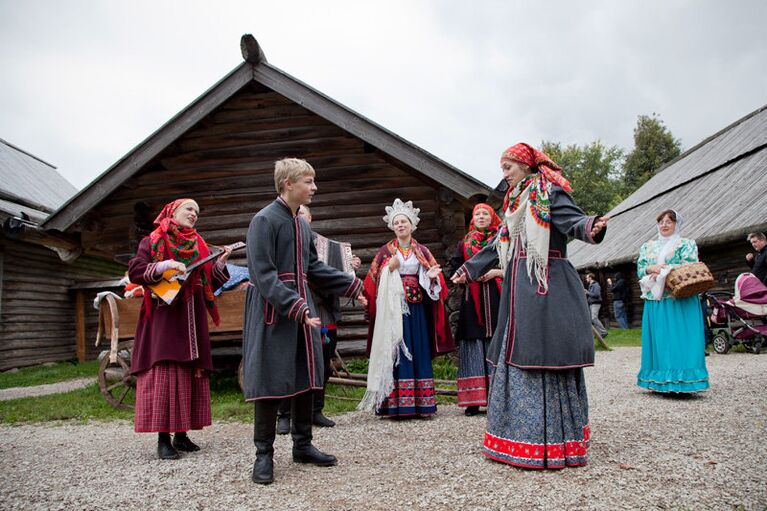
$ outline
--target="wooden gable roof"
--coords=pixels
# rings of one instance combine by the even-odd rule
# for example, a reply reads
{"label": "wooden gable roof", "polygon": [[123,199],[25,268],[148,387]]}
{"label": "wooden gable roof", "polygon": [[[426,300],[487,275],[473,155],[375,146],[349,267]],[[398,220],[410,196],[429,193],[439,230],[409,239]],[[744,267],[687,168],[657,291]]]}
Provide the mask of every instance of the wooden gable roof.
{"label": "wooden gable roof", "polygon": [[698,144],[667,164],[634,193],[608,213],[612,216],[604,241],[598,245],[589,245],[575,240],[568,245],[569,258],[577,268],[616,266],[637,259],[640,246],[656,234],[655,218],[660,211],[671,208],[680,212],[685,220],[681,236],[695,239],[699,246],[708,246],[727,242],[744,237],[747,232],[767,229],[767,210],[764,205],[767,188],[767,105],[742,118]]}
{"label": "wooden gable roof", "polygon": [[[173,145],[193,128],[206,128],[201,123],[227,102],[238,101],[258,108],[273,109],[275,115],[299,117],[310,112],[346,133],[364,142],[367,151],[374,151],[384,159],[417,174],[422,178],[449,189],[460,199],[468,203],[479,197],[486,197],[491,189],[479,181],[341,104],[268,63],[254,38],[245,34],[241,44],[245,61],[112,166],[52,214],[43,225],[45,229],[67,231],[129,180],[162,158],[176,164],[193,164],[194,155],[179,156],[174,162],[172,154],[179,149]],[[227,137],[225,133],[211,126],[206,132],[210,136],[221,135],[223,148],[206,152],[197,156],[213,159],[226,153],[228,166],[236,165],[238,146],[246,145],[245,137]],[[243,163],[259,158],[273,161],[281,156],[280,135],[276,133],[274,141],[257,151],[244,147],[239,152]],[[258,99],[234,96],[249,89],[264,93],[274,93]],[[193,142],[187,140],[185,149],[194,150]],[[221,112],[222,116],[236,116],[241,114]],[[318,140],[316,144],[328,144],[334,141]],[[297,124],[293,132],[301,129]],[[341,139],[334,143],[343,144]]]}

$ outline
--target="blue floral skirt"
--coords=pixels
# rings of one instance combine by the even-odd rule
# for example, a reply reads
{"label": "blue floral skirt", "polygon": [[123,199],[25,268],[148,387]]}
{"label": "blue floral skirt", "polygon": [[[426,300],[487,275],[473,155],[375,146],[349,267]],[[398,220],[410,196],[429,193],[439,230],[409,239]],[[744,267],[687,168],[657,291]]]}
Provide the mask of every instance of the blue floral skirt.
{"label": "blue floral skirt", "polygon": [[488,410],[488,419],[483,448],[484,455],[497,461],[524,468],[551,469],[585,465],[587,461],[587,450],[590,436],[586,387],[582,369],[550,370],[523,370],[505,364],[497,367],[493,374]]}
{"label": "blue floral skirt", "polygon": [[403,335],[405,344],[412,356],[412,361],[401,354],[399,363],[394,369],[394,390],[383,402],[380,408],[376,409],[376,415],[394,417],[415,416],[413,415],[426,416],[435,414],[437,410],[428,327],[423,301],[417,304],[409,303],[410,314],[403,315]]}
{"label": "blue floral skirt", "polygon": [[519,467],[537,469],[556,469],[586,465],[590,435],[587,392],[582,368],[557,370],[523,370],[505,363],[506,344],[509,339],[504,339],[499,359],[490,377],[491,385],[487,413],[487,426],[482,453],[491,459]]}
{"label": "blue floral skirt", "polygon": [[705,364],[705,340],[703,316],[699,298],[695,296],[681,299],[665,298],[659,301],[647,300],[644,304],[642,327],[642,348],[641,367],[637,377],[637,386],[661,392],[696,392],[709,388],[708,373]]}

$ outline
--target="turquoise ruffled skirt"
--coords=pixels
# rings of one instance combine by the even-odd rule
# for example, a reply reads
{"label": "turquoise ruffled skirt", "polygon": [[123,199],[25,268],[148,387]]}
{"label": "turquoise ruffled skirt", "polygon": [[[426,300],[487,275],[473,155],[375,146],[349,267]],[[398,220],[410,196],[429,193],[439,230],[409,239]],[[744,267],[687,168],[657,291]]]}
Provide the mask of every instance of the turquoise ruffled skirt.
{"label": "turquoise ruffled skirt", "polygon": [[705,364],[705,346],[704,325],[700,301],[697,296],[681,299],[665,298],[660,301],[645,300],[642,325],[642,348],[641,367],[637,377],[637,386],[661,392],[696,392],[709,388],[708,373]]}

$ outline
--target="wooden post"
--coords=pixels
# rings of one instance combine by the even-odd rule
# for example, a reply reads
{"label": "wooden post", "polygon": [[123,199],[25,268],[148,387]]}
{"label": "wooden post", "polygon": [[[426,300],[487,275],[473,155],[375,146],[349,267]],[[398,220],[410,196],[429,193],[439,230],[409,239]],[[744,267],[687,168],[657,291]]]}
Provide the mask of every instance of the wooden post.
{"label": "wooden post", "polygon": [[77,358],[80,363],[85,362],[86,356],[86,339],[85,316],[85,294],[84,290],[77,289],[75,293],[76,334],[76,352]]}

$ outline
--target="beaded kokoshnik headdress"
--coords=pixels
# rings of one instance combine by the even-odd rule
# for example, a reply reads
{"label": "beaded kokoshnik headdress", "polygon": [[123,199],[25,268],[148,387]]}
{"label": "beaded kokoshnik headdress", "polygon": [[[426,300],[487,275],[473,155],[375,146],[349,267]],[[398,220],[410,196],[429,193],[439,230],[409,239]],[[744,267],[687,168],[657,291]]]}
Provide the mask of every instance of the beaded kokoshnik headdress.
{"label": "beaded kokoshnik headdress", "polygon": [[412,225],[412,230],[415,231],[419,220],[420,209],[413,207],[412,201],[403,202],[400,198],[396,198],[391,206],[386,206],[385,209],[387,214],[383,218],[387,225],[391,230],[394,230],[393,223],[396,216],[403,215],[409,219]]}

